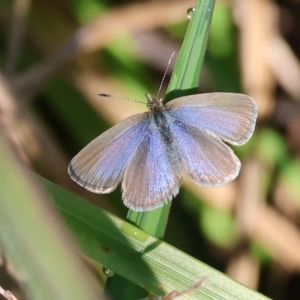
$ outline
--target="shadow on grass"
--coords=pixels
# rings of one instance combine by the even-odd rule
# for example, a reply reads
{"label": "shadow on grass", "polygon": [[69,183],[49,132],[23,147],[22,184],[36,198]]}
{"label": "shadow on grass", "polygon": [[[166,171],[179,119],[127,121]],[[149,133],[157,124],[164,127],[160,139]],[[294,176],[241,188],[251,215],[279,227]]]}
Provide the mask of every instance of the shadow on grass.
{"label": "shadow on grass", "polygon": [[148,265],[143,258],[144,250],[148,251],[157,245],[149,245],[145,248],[143,245],[143,241],[139,241],[141,249],[137,249],[133,244],[134,235],[122,232],[122,228],[126,222],[114,216],[106,211],[76,195],[45,179],[40,178],[51,196],[53,202],[77,240],[84,254],[116,274],[121,276],[152,293],[159,295],[166,294],[162,288]]}

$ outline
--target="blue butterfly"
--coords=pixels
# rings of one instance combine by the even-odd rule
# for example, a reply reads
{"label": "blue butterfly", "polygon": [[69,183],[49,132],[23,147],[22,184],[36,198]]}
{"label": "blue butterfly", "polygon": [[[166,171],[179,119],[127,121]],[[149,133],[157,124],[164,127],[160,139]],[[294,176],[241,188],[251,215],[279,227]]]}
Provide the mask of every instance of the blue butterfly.
{"label": "blue butterfly", "polygon": [[162,99],[156,99],[147,94],[148,104],[148,112],[133,115],[114,126],[99,136],[91,142],[73,158],[69,165],[68,172],[73,180],[88,190],[95,193],[111,193],[122,180],[122,196],[124,204],[131,209],[137,211],[148,211],[162,206],[178,194],[183,174],[188,173],[198,186],[217,187],[225,184],[233,180],[238,176],[241,166],[240,161],[226,143],[239,146],[247,142],[250,138],[254,130],[257,116],[257,107],[253,99],[247,95],[231,93],[208,93],[181,97],[173,100],[164,105]]}

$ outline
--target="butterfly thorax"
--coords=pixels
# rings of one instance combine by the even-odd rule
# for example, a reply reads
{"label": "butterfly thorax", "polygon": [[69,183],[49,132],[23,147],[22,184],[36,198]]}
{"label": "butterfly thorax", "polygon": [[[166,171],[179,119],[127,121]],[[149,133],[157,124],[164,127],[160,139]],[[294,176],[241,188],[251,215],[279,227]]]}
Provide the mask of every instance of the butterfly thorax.
{"label": "butterfly thorax", "polygon": [[152,115],[156,112],[160,112],[165,111],[165,110],[164,106],[162,102],[164,100],[160,99],[153,98],[151,94],[146,94],[147,100],[147,108],[149,109],[149,113]]}
{"label": "butterfly thorax", "polygon": [[147,100],[148,100],[147,107],[149,110],[149,117],[154,119],[154,120],[156,127],[159,131],[163,139],[166,144],[171,145],[173,142],[173,138],[170,129],[171,122],[166,112],[166,110],[163,104],[163,99],[159,99],[155,98],[152,97],[151,94],[146,94]]}

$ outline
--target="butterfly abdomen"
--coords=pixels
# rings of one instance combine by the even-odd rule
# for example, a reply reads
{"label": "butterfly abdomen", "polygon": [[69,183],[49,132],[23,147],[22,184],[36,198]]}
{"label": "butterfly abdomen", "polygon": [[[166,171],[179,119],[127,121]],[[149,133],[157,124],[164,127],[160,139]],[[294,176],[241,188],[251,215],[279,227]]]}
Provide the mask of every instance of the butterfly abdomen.
{"label": "butterfly abdomen", "polygon": [[168,116],[163,112],[157,112],[153,115],[155,122],[155,123],[163,139],[166,144],[172,144],[173,142],[173,137],[171,133],[170,127],[171,123]]}
{"label": "butterfly abdomen", "polygon": [[166,112],[162,111],[160,112],[155,112],[153,116],[154,118],[155,123],[159,131],[164,142],[165,148],[166,153],[173,170],[177,176],[181,177],[181,172],[183,163],[182,162],[181,156],[180,156],[178,147],[177,147],[175,139],[171,129],[173,125],[174,119],[167,114]]}

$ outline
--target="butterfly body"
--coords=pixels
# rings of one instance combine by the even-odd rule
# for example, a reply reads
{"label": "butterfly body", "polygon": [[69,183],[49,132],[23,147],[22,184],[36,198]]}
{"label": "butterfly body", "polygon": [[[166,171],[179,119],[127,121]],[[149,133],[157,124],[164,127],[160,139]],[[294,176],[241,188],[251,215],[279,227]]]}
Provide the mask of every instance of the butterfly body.
{"label": "butterfly body", "polygon": [[90,191],[98,193],[110,193],[122,180],[123,200],[124,204],[133,210],[140,211],[150,210],[161,206],[173,198],[178,192],[183,172],[188,173],[196,184],[203,186],[214,187],[222,185],[236,178],[240,169],[240,162],[233,152],[223,141],[236,145],[243,145],[251,136],[254,129],[257,113],[257,109],[255,103],[251,97],[242,94],[222,93],[211,93],[182,97],[171,101],[164,105],[161,99],[156,99],[147,94],[149,112],[135,115],[126,119],[105,132],[94,140],[73,158],[68,169],[71,178]]}

